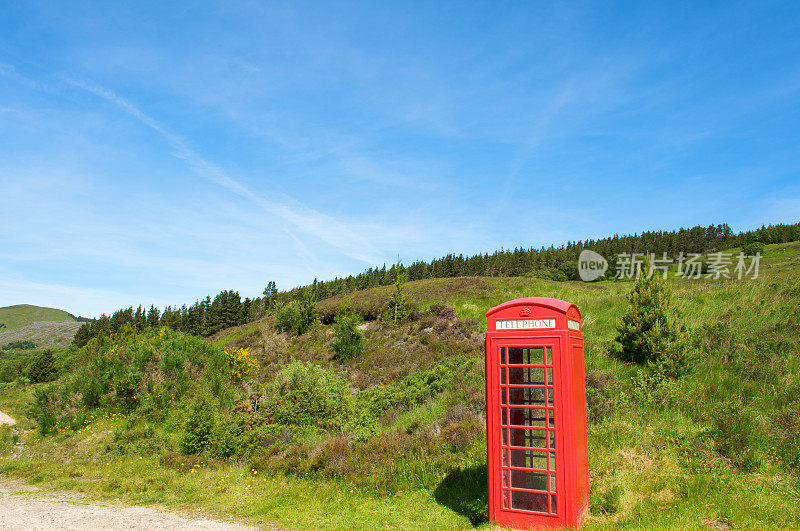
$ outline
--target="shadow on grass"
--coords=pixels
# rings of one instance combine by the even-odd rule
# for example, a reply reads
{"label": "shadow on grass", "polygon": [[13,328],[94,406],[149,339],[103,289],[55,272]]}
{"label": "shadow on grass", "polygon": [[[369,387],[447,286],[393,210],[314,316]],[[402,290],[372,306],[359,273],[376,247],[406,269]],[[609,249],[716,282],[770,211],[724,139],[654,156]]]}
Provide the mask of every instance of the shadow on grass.
{"label": "shadow on grass", "polygon": [[458,469],[450,472],[437,487],[434,492],[434,497],[438,503],[469,519],[473,526],[477,526],[488,521],[487,471],[486,464],[462,470]]}

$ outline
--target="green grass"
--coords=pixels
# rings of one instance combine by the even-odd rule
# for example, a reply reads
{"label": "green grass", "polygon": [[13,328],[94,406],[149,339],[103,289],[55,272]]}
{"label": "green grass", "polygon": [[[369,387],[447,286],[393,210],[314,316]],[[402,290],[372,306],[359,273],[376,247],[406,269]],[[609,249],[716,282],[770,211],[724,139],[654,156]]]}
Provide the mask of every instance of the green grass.
{"label": "green grass", "polygon": [[[353,485],[293,477],[264,476],[238,465],[215,468],[197,467],[188,472],[181,472],[167,468],[145,458],[132,457],[87,464],[65,464],[34,460],[11,460],[0,458],[0,469],[43,487],[75,490],[102,498],[121,497],[135,504],[162,504],[182,509],[197,508],[220,516],[231,515],[257,523],[280,523],[292,527],[312,529],[394,529],[408,527],[408,522],[417,522],[426,529],[456,529],[469,527],[465,517],[442,511],[429,494],[420,491],[403,493],[390,497],[377,497]],[[85,455],[88,448],[97,447],[96,442],[78,451]],[[90,430],[84,437],[94,437],[98,432]]]}
{"label": "green grass", "polygon": [[[358,357],[342,362],[333,358],[331,326],[319,325],[299,338],[272,331],[270,318],[222,332],[210,340],[214,348],[232,346],[249,348],[260,362],[255,380],[234,387],[237,401],[260,391],[287,362],[302,360],[329,369],[348,381],[354,394],[375,393],[446,367],[446,386],[430,394],[423,388],[418,402],[390,407],[377,420],[376,437],[364,442],[348,439],[348,433],[306,430],[271,457],[229,459],[168,457],[180,440],[182,412],[176,407],[158,424],[144,416],[98,409],[75,429],[41,438],[27,415],[34,392],[30,386],[0,393],[0,409],[17,418],[25,435],[25,449],[13,458],[8,445],[0,446],[0,470],[45,486],[80,490],[99,497],[121,497],[135,503],[155,503],[194,508],[262,523],[274,522],[294,528],[333,529],[401,528],[438,529],[486,528],[485,439],[481,431],[468,429],[483,409],[482,357],[486,310],[506,300],[527,296],[549,296],[575,302],[583,313],[587,372],[597,398],[589,436],[592,510],[585,529],[790,529],[800,527],[800,332],[800,242],[765,248],[760,278],[728,281],[670,279],[674,299],[698,356],[687,376],[663,382],[648,379],[646,370],[608,355],[631,282],[563,283],[527,278],[460,278],[415,281],[406,285],[408,297],[422,311],[418,320],[396,326],[369,321],[364,330],[365,351]],[[372,312],[386,301],[391,288],[378,288],[318,302],[318,310],[333,312],[348,298],[354,311]],[[316,470],[309,466],[328,444],[348,455]],[[453,306],[457,318],[447,321],[425,312],[436,303]],[[290,454],[306,456],[290,463]]]}
{"label": "green grass", "polygon": [[249,324],[224,330],[208,339],[216,346],[224,347],[235,342],[245,336],[254,332],[259,329],[259,325]]}
{"label": "green grass", "polygon": [[36,423],[28,417],[30,406],[33,400],[35,386],[29,385],[30,386],[20,387],[6,390],[0,392],[0,410],[9,415],[15,419],[19,428],[24,431],[35,429]]}
{"label": "green grass", "polygon": [[77,319],[71,314],[62,310],[25,304],[4,307],[0,307],[0,323],[5,324],[5,328],[1,329],[3,331],[10,331],[40,321],[76,321]]}
{"label": "green grass", "polygon": [[[221,516],[232,515],[256,523],[280,523],[292,527],[314,529],[388,529],[406,528],[411,521],[427,529],[462,529],[470,526],[466,517],[442,510],[430,493],[419,490],[399,493],[390,497],[376,495],[368,489],[344,482],[288,476],[266,476],[243,465],[211,463],[194,466],[186,470],[177,470],[161,464],[155,456],[109,454],[106,448],[114,442],[114,433],[124,429],[126,419],[119,414],[99,414],[89,418],[73,435],[41,438],[32,430],[24,430],[26,446],[37,451],[18,458],[10,458],[8,454],[0,457],[0,471],[22,478],[41,487],[75,490],[99,498],[122,498],[134,504],[161,504],[181,509],[196,508]],[[2,396],[3,408],[13,411],[29,390]],[[41,459],[42,455],[59,456],[59,459]]]}

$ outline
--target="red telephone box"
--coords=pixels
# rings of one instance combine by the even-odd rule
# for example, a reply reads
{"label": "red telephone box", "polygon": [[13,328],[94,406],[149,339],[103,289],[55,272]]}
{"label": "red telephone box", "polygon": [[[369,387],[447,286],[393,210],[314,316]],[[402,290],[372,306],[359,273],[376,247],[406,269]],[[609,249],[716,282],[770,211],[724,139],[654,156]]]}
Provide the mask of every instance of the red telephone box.
{"label": "red telephone box", "polygon": [[489,519],[497,524],[525,529],[545,529],[578,528],[587,514],[589,498],[587,428],[583,338],[581,328],[581,314],[574,304],[552,298],[532,297],[509,301],[487,311],[486,360],[487,446]]}

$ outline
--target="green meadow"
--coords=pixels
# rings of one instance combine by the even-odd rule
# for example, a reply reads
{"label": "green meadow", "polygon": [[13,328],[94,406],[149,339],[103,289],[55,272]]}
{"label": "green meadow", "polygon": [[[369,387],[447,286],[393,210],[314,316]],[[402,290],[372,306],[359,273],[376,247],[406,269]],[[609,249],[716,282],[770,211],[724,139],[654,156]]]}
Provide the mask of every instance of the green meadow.
{"label": "green meadow", "polygon": [[14,330],[33,323],[41,321],[76,321],[76,317],[60,309],[42,307],[26,304],[21,304],[4,307],[0,307],[0,322],[6,326],[0,328],[0,332],[4,332]]}
{"label": "green meadow", "polygon": [[[576,303],[583,313],[586,357],[591,509],[585,529],[792,529],[800,525],[800,242],[767,246],[757,279],[727,280],[671,278],[668,282],[691,355],[684,375],[670,378],[647,366],[624,362],[613,355],[616,327],[626,308],[632,281],[562,282],[522,277],[467,277],[411,281],[403,287],[408,315],[396,323],[381,313],[395,288],[388,285],[317,301],[318,322],[302,335],[276,331],[274,315],[203,339],[163,328],[125,330],[53,353],[53,381],[32,384],[21,381],[0,393],[0,409],[19,420],[17,429],[0,428],[0,472],[47,488],[77,490],[92,496],[203,511],[258,524],[304,529],[449,529],[492,528],[487,519],[483,336],[486,310],[506,300],[529,296],[555,297]],[[355,355],[336,354],[334,324],[344,311],[359,316],[361,343]]]}

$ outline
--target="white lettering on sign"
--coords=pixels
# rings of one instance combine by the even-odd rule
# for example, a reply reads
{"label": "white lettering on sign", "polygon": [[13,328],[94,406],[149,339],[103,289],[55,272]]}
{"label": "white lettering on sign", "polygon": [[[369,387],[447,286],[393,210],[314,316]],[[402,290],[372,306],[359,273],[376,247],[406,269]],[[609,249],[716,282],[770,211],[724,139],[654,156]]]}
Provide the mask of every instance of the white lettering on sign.
{"label": "white lettering on sign", "polygon": [[577,321],[572,319],[568,319],[567,322],[568,328],[578,331],[580,330],[580,323]]}
{"label": "white lettering on sign", "polygon": [[507,329],[532,329],[555,328],[555,319],[527,319],[505,320],[500,320],[496,321],[496,330]]}

